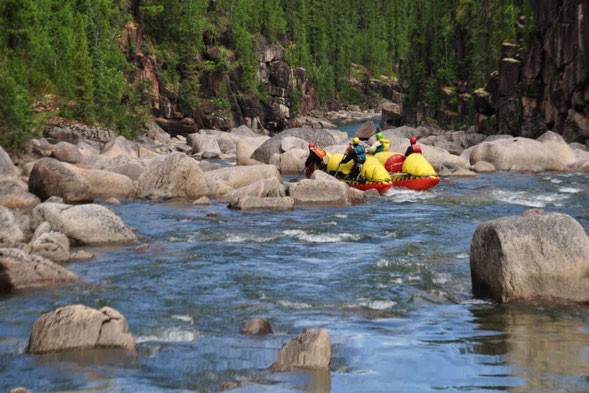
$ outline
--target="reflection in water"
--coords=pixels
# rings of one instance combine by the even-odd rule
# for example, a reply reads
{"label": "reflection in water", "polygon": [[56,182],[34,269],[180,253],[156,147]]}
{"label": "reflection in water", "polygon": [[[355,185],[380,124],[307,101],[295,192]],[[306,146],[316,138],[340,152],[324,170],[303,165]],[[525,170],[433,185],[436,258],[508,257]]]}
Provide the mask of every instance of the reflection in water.
{"label": "reflection in water", "polygon": [[[485,330],[495,330],[503,333],[492,340],[487,340],[472,347],[477,353],[491,355],[503,355],[506,365],[511,367],[513,375],[525,381],[522,385],[508,388],[514,392],[552,392],[559,391],[566,380],[566,386],[579,388],[570,391],[584,391],[589,373],[589,333],[586,329],[586,325],[580,322],[577,314],[576,319],[562,317],[561,313],[557,319],[552,318],[545,308],[535,309],[521,306],[496,306],[484,308],[476,308],[472,310],[480,327]],[[581,310],[583,314],[588,310]]]}

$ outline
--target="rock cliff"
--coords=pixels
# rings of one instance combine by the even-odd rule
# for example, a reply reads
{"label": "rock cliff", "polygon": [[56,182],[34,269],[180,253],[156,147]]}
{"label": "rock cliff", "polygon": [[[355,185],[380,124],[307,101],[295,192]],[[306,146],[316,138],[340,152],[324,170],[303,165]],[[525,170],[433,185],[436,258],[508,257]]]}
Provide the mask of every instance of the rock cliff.
{"label": "rock cliff", "polygon": [[535,17],[533,33],[524,51],[517,45],[505,43],[502,49],[502,57],[497,71],[493,73],[485,88],[474,92],[475,105],[477,109],[477,124],[479,131],[487,134],[500,133],[536,138],[547,130],[551,130],[560,134],[569,142],[587,143],[589,139],[589,20],[589,3],[585,0],[537,0],[532,2]]}

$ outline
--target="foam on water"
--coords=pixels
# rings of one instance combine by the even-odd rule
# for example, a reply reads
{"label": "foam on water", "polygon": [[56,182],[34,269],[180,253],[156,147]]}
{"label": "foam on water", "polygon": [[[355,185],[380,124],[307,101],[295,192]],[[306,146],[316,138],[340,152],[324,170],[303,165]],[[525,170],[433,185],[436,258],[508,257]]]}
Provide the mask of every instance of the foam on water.
{"label": "foam on water", "polygon": [[306,303],[300,302],[294,302],[286,300],[280,300],[276,303],[284,307],[296,309],[307,309],[312,307],[311,305]]}
{"label": "foam on water", "polygon": [[282,232],[286,235],[293,237],[299,240],[311,243],[326,243],[347,242],[359,240],[361,236],[357,234],[344,233],[334,234],[330,234],[326,233],[322,234],[315,234],[306,232],[302,230],[286,230]]}
{"label": "foam on water", "polygon": [[397,302],[390,300],[375,300],[371,301],[359,301],[357,305],[355,306],[358,306],[366,308],[373,310],[385,310],[390,309],[397,305]]}
{"label": "foam on water", "polygon": [[136,337],[136,343],[155,342],[189,342],[194,341],[203,337],[201,333],[195,330],[186,330],[173,327],[174,328],[167,328],[150,335],[140,336]]}
{"label": "foam on water", "polygon": [[384,198],[390,199],[397,203],[410,202],[414,202],[432,199],[436,197],[435,193],[426,191],[418,191],[402,188],[397,187],[393,187],[384,194]]}
{"label": "foam on water", "polygon": [[574,193],[578,193],[584,191],[578,188],[568,187],[563,187],[559,189],[560,192],[567,193],[576,194]]}
{"label": "foam on water", "polygon": [[563,199],[567,199],[570,197],[566,195],[552,194],[548,195],[544,194],[534,194],[524,191],[514,191],[496,190],[491,193],[491,197],[497,200],[508,203],[536,208],[543,208],[550,204],[561,207]]}
{"label": "foam on water", "polygon": [[437,273],[432,280],[434,284],[439,285],[445,284],[451,281],[453,279],[452,278],[451,274],[447,273]]}
{"label": "foam on water", "polygon": [[277,239],[277,236],[262,236],[255,234],[227,234],[224,240],[225,242],[234,243],[264,243],[271,242]]}
{"label": "foam on water", "polygon": [[181,321],[193,323],[193,319],[191,316],[185,315],[172,315],[171,318],[172,319],[180,320]]}
{"label": "foam on water", "polygon": [[461,259],[467,259],[471,256],[467,253],[460,253],[456,255],[456,258]]}

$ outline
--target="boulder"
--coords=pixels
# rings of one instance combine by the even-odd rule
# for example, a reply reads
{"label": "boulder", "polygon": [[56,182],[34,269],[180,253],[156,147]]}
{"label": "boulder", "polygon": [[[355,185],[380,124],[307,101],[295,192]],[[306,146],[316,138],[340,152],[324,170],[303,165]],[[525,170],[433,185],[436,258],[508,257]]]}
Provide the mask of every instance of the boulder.
{"label": "boulder", "polygon": [[292,210],[294,206],[294,200],[290,197],[267,197],[263,198],[252,196],[247,196],[243,197],[239,197],[231,200],[228,204],[229,208],[241,210],[258,210],[262,209],[271,210]]}
{"label": "boulder", "polygon": [[236,144],[236,161],[237,165],[257,165],[262,164],[262,162],[251,158],[251,156],[265,141],[269,139],[268,137],[241,137]]}
{"label": "boulder", "polygon": [[296,148],[287,151],[280,156],[280,172],[283,174],[299,174],[304,167],[304,164],[309,154],[308,149],[300,149]]}
{"label": "boulder", "polygon": [[33,209],[36,205],[40,203],[40,199],[35,195],[25,190],[17,181],[9,179],[0,180],[0,206],[11,209],[27,212]]}
{"label": "boulder", "polygon": [[121,155],[133,158],[138,158],[138,152],[137,143],[129,141],[123,136],[118,136],[107,143],[103,148],[101,154],[102,155],[109,158],[114,158]]}
{"label": "boulder", "polygon": [[574,151],[560,138],[555,138],[552,132],[536,140],[520,137],[505,139],[501,139],[490,142],[485,142],[474,147],[470,155],[470,163],[473,165],[480,161],[485,161],[491,163],[500,171],[566,171],[569,165],[573,164],[576,160]]}
{"label": "boulder", "polygon": [[232,135],[226,132],[218,132],[215,136],[217,143],[222,154],[228,154],[236,152],[238,137]]}
{"label": "boulder", "polygon": [[18,224],[15,216],[12,211],[6,208],[0,206],[0,247],[11,247],[16,243],[24,241],[25,237]]}
{"label": "boulder", "polygon": [[250,184],[235,190],[223,196],[223,200],[230,202],[235,199],[247,197],[256,197],[260,198],[275,197],[282,197],[286,196],[286,191],[285,187],[279,179],[275,177],[272,177],[267,179],[263,179]]}
{"label": "boulder", "polygon": [[352,199],[352,189],[342,182],[334,182],[330,180],[315,180],[305,179],[295,183],[288,183],[287,194],[293,198],[295,204],[309,205],[338,206],[349,206],[353,204]]}
{"label": "boulder", "polygon": [[582,226],[570,216],[558,213],[544,213],[540,212],[519,217],[505,217],[485,222],[477,228],[472,239],[470,264],[473,294],[477,297],[490,297],[501,303],[542,300],[552,301],[589,303],[589,240]]}
{"label": "boulder", "polygon": [[18,173],[17,169],[13,163],[10,157],[4,150],[0,145],[0,178],[7,177],[15,177]]}
{"label": "boulder", "polygon": [[32,216],[34,223],[41,223],[46,221],[50,224],[52,229],[66,235],[70,240],[73,245],[100,245],[120,243],[129,243],[137,241],[135,234],[123,222],[118,216],[106,207],[94,204],[76,205],[71,205],[56,203],[43,203],[33,209]]}
{"label": "boulder", "polygon": [[144,173],[150,160],[151,159],[141,159],[143,158],[136,159],[124,156],[119,156],[111,160],[106,163],[103,168],[95,168],[98,169],[102,169],[111,172],[126,176],[132,180],[138,180],[140,176]]}
{"label": "boulder", "polygon": [[51,156],[59,161],[74,164],[76,164],[82,161],[84,157],[76,145],[66,142],[62,141],[53,146],[52,149]]}
{"label": "boulder", "polygon": [[203,134],[199,133],[195,133],[188,135],[187,140],[188,145],[191,146],[193,153],[198,153],[207,158],[216,158],[221,157],[222,153],[217,141],[214,135]]}
{"label": "boulder", "polygon": [[13,289],[32,287],[52,286],[52,285],[76,281],[80,278],[70,271],[46,258],[39,255],[30,254],[21,249],[15,248],[0,248],[0,292],[6,293]]}
{"label": "boulder", "polygon": [[160,197],[179,198],[196,199],[207,194],[207,184],[203,175],[203,172],[196,161],[182,153],[177,152],[152,159],[147,166],[144,173],[138,178],[137,194],[141,197],[153,196]]}
{"label": "boulder", "polygon": [[51,158],[42,158],[36,162],[29,178],[29,191],[39,197],[42,201],[47,199],[52,196],[57,196],[62,197],[64,201],[76,203],[93,201],[93,197],[90,183],[81,175],[65,164]]}
{"label": "boulder", "polygon": [[247,166],[227,167],[211,171],[205,172],[204,175],[206,183],[209,187],[209,196],[218,196],[223,194],[230,189],[238,189],[261,180],[276,178],[281,184],[282,178],[278,169],[272,165],[254,165],[252,166]]}
{"label": "boulder", "polygon": [[167,144],[170,140],[170,135],[161,128],[155,121],[150,121],[145,124],[145,134],[150,138],[159,143],[163,144]]}
{"label": "boulder", "polygon": [[282,151],[287,152],[293,149],[298,149],[307,151],[308,147],[308,143],[304,140],[300,138],[296,137],[287,137],[283,139],[281,143],[281,147]]}
{"label": "boulder", "polygon": [[305,329],[301,334],[283,346],[278,353],[276,362],[271,367],[272,372],[286,372],[291,371],[296,368],[315,369],[315,370],[328,369],[330,365],[332,352],[329,332],[324,329]]}
{"label": "boulder", "polygon": [[488,162],[484,161],[479,161],[473,165],[471,169],[475,172],[481,173],[488,172],[495,172],[496,170],[495,166],[492,164]]}
{"label": "boulder", "polygon": [[269,163],[273,154],[279,154],[283,153],[282,148],[282,139],[289,137],[296,137],[305,140],[307,143],[312,142],[322,146],[327,146],[337,144],[337,140],[331,133],[324,129],[316,129],[294,128],[283,131],[266,141],[252,153],[251,158],[264,163]]}
{"label": "boulder", "polygon": [[135,186],[131,178],[121,174],[102,170],[92,169],[87,169],[79,168],[70,164],[63,164],[72,171],[82,176],[87,181],[90,186],[90,193],[93,198],[108,198],[112,197],[129,198],[135,196]]}
{"label": "boulder", "polygon": [[50,353],[73,350],[109,348],[121,348],[134,351],[136,346],[134,340],[128,329],[127,323],[123,315],[113,308],[107,307],[98,310],[82,305],[69,305],[44,314],[34,323],[29,340],[28,353],[35,354]]}
{"label": "boulder", "polygon": [[383,104],[382,109],[380,124],[379,125],[381,129],[388,129],[394,127],[399,127],[403,122],[403,117],[401,107],[397,104],[390,102]]}
{"label": "boulder", "polygon": [[241,330],[241,333],[251,335],[261,335],[270,334],[274,332],[269,321],[264,318],[254,318],[254,319],[247,321],[244,326]]}
{"label": "boulder", "polygon": [[60,232],[50,231],[37,236],[30,243],[32,253],[42,256],[49,259],[54,262],[62,264],[68,262],[70,258],[70,245],[68,237]]}

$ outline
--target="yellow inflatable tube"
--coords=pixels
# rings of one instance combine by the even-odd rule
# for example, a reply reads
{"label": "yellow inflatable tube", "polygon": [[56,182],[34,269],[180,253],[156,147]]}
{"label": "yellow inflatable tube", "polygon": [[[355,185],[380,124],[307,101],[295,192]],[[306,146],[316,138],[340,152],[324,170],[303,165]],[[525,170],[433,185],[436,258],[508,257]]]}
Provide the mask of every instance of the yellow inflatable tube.
{"label": "yellow inflatable tube", "polygon": [[[371,155],[367,155],[367,158],[361,169],[361,175],[367,182],[380,183],[387,183],[392,181],[388,172],[380,162],[378,159]],[[340,165],[344,155],[340,153],[334,154],[327,153],[329,157],[329,161],[327,165],[327,171],[332,174],[336,172],[346,175],[349,174],[353,166],[353,160]]]}
{"label": "yellow inflatable tube", "polygon": [[434,169],[421,154],[413,153],[408,156],[405,160],[403,164],[402,171],[417,177],[432,176],[437,176],[437,175]]}

